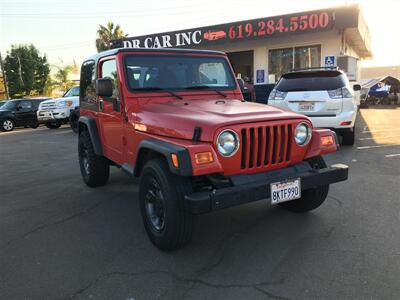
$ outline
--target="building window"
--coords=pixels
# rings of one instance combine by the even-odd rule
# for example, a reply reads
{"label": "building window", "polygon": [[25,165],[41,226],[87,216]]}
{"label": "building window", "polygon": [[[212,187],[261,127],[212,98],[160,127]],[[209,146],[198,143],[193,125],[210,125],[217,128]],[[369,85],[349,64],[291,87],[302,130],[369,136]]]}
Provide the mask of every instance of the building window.
{"label": "building window", "polygon": [[269,73],[269,83],[275,83],[280,77],[280,76],[294,68],[298,68],[319,67],[321,59],[321,45],[316,45],[312,46],[296,47],[289,48],[277,49],[269,50],[268,75]]}
{"label": "building window", "polygon": [[294,68],[301,68],[318,67],[320,66],[321,56],[321,47],[322,46],[318,45],[317,46],[313,46],[299,47],[294,48]]}

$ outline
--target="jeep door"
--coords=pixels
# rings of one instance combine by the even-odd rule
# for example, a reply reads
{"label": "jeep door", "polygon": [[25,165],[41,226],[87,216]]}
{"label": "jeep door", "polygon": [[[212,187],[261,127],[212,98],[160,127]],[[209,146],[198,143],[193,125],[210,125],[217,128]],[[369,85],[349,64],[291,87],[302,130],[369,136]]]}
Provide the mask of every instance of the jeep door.
{"label": "jeep door", "polygon": [[107,57],[99,61],[98,68],[98,78],[110,78],[113,84],[113,92],[111,97],[107,98],[99,97],[98,101],[99,109],[98,118],[100,127],[101,137],[103,145],[103,149],[107,157],[118,163],[122,162],[123,150],[124,128],[124,124],[123,117],[120,105],[120,93],[118,79],[117,65],[115,57]]}

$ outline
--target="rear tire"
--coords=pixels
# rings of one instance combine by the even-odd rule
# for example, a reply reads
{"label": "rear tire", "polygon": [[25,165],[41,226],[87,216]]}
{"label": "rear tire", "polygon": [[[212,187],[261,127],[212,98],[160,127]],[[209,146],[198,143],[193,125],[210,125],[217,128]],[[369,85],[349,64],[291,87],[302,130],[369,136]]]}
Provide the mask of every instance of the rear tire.
{"label": "rear tire", "polygon": [[191,188],[191,184],[188,178],[176,176],[170,172],[167,162],[162,158],[157,158],[147,162],[143,169],[140,179],[139,200],[144,225],[147,233],[152,243],[161,250],[167,251],[176,250],[183,247],[190,241],[192,233],[192,214],[185,209],[184,204],[184,198],[185,194],[190,192]]}
{"label": "rear tire", "polygon": [[15,124],[13,120],[9,119],[5,119],[1,124],[1,127],[2,131],[8,132],[13,130],[15,128]]}
{"label": "rear tire", "polygon": [[102,186],[106,184],[109,178],[109,163],[105,157],[101,156],[95,154],[93,145],[90,138],[88,131],[84,131],[80,133],[78,145],[79,161],[81,173],[83,179],[86,184],[90,187],[95,187]]}
{"label": "rear tire", "polygon": [[59,129],[57,128],[61,127],[62,123],[60,122],[55,122],[53,123],[46,123],[45,126],[50,129]]}
{"label": "rear tire", "polygon": [[351,128],[342,133],[342,143],[343,145],[347,145],[351,146],[354,145],[355,139],[355,127]]}
{"label": "rear tire", "polygon": [[[323,185],[325,186],[320,186],[316,188],[302,191],[302,197],[299,199],[281,203],[280,202],[279,206],[289,211],[298,213],[302,213],[310,211],[315,209],[319,207],[325,200],[328,194],[329,189],[329,185]],[[326,164],[321,156],[312,158],[307,161],[314,169],[322,169],[327,167]]]}

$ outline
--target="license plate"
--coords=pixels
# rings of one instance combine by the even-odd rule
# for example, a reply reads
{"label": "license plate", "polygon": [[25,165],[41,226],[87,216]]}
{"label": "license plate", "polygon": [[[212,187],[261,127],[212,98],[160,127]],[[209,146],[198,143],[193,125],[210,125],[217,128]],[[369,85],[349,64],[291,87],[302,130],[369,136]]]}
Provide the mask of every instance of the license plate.
{"label": "license plate", "polygon": [[52,119],[52,114],[48,112],[44,112],[46,113],[41,114],[40,119],[45,121],[48,120],[52,120],[53,118]]}
{"label": "license plate", "polygon": [[274,183],[270,184],[271,196],[271,203],[273,204],[277,204],[283,202],[292,200],[297,199],[301,197],[301,187],[300,178],[289,180]]}
{"label": "license plate", "polygon": [[313,102],[302,102],[304,103],[299,103],[299,111],[314,111],[315,103]]}

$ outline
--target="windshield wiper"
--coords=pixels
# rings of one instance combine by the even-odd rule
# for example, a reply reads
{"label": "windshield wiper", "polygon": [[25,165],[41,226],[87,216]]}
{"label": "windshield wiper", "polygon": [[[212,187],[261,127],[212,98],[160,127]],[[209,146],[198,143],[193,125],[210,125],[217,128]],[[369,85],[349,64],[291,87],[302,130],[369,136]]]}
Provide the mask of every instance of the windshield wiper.
{"label": "windshield wiper", "polygon": [[145,87],[141,88],[135,88],[132,90],[137,91],[162,91],[166,92],[175,97],[179,99],[183,99],[183,97],[170,90],[159,87]]}
{"label": "windshield wiper", "polygon": [[197,86],[192,86],[184,88],[186,89],[206,89],[211,90],[224,97],[225,98],[227,98],[227,95],[224,93],[216,89],[211,88],[210,86],[204,85],[199,85]]}

